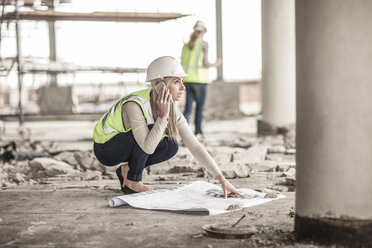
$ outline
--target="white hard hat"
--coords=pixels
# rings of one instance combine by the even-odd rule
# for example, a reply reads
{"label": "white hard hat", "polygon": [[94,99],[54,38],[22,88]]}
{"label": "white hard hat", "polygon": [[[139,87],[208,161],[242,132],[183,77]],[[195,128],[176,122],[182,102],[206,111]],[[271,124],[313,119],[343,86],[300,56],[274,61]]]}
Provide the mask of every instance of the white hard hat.
{"label": "white hard hat", "polygon": [[180,63],[174,57],[168,56],[163,56],[158,58],[151,62],[147,69],[147,76],[146,81],[150,81],[156,79],[167,77],[185,77],[189,76],[184,71]]}
{"label": "white hard hat", "polygon": [[203,30],[207,31],[207,29],[205,23],[202,21],[198,20],[195,24],[193,28],[195,31],[203,31]]}

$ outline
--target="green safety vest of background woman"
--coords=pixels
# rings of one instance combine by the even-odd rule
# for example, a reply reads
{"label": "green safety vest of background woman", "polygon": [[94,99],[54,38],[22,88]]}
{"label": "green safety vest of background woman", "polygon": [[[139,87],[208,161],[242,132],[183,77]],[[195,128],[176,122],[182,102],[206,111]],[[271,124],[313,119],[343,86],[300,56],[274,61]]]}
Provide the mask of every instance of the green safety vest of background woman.
{"label": "green safety vest of background woman", "polygon": [[185,71],[189,76],[184,79],[184,83],[186,87],[186,104],[184,112],[184,116],[188,122],[192,111],[194,101],[196,102],[195,119],[195,135],[200,140],[204,139],[202,127],[203,112],[207,91],[207,87],[211,82],[208,75],[208,67],[217,67],[221,65],[222,61],[219,57],[215,63],[210,63],[208,60],[208,43],[203,40],[204,34],[208,31],[203,21],[197,21],[193,28],[194,30],[190,37],[189,42],[183,46],[181,63]]}

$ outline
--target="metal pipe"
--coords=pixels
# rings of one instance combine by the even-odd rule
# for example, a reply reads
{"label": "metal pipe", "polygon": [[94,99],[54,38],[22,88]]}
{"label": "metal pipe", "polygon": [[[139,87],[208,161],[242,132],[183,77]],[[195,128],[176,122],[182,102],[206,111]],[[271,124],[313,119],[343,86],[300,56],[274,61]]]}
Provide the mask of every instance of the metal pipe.
{"label": "metal pipe", "polygon": [[[57,61],[56,44],[56,38],[55,25],[55,21],[48,21],[49,35],[49,47],[50,61],[54,61],[53,62]],[[49,77],[50,75],[50,85],[55,86],[57,86],[58,82],[57,81],[57,74],[53,72],[50,72]],[[54,0],[49,0],[47,4],[49,12],[50,11],[54,11],[54,7],[55,5]]]}
{"label": "metal pipe", "polygon": [[18,6],[18,0],[16,0],[15,3],[15,9],[16,23],[15,21],[16,29],[16,46],[17,54],[16,58],[17,62],[18,78],[18,89],[19,99],[18,103],[19,111],[19,123],[21,127],[23,126],[24,122],[24,116],[22,104],[22,89],[23,79],[23,75],[21,67],[21,51],[19,23]]}
{"label": "metal pipe", "polygon": [[1,13],[0,26],[0,61],[1,59],[1,50],[2,34],[2,26],[4,18],[5,8],[5,1],[2,1],[2,9]]}

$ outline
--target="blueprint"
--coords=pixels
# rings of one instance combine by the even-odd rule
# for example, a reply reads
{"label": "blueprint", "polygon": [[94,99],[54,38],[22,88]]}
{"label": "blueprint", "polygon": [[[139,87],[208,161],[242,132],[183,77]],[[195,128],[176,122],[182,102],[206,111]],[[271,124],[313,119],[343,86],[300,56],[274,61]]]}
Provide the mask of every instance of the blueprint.
{"label": "blueprint", "polygon": [[229,197],[226,199],[223,198],[223,193],[220,185],[213,184],[202,181],[196,181],[168,189],[162,189],[146,192],[128,195],[124,195],[111,198],[109,201],[109,206],[114,207],[129,205],[136,208],[155,210],[164,210],[188,213],[194,213],[214,215],[238,210],[244,208],[250,207],[269,202],[278,199],[285,198],[285,196],[280,194],[268,197],[267,199],[267,193],[258,192],[251,189],[239,188],[238,191],[245,196],[245,198],[237,197]]}

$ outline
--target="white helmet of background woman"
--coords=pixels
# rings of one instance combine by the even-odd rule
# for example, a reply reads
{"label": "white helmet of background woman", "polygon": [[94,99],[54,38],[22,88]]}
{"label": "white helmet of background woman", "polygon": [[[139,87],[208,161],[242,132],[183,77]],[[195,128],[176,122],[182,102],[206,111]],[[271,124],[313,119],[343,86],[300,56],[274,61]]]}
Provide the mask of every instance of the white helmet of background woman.
{"label": "white helmet of background woman", "polygon": [[207,29],[205,23],[202,21],[198,20],[195,24],[193,28],[195,31],[207,31]]}
{"label": "white helmet of background woman", "polygon": [[147,76],[146,81],[150,81],[156,79],[161,79],[165,77],[186,77],[188,76],[184,71],[180,63],[174,57],[168,56],[163,56],[158,58],[151,62],[147,69]]}

